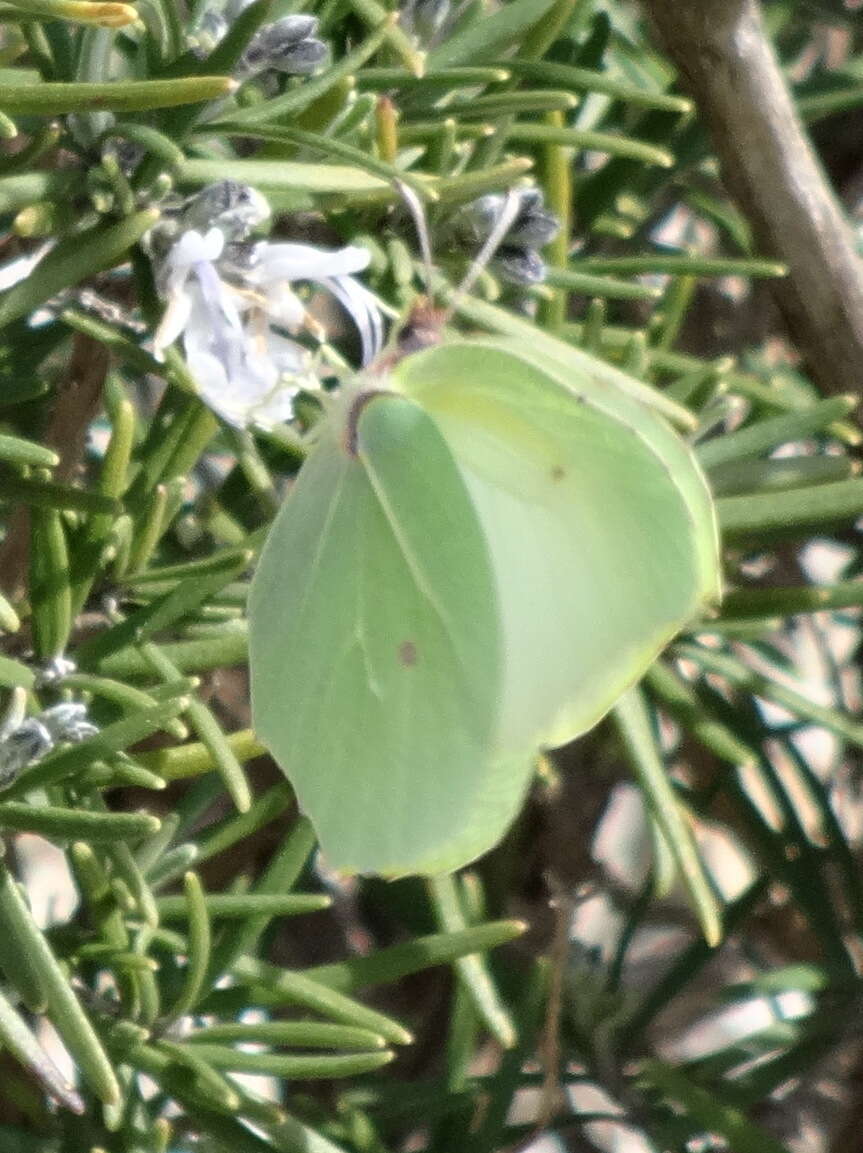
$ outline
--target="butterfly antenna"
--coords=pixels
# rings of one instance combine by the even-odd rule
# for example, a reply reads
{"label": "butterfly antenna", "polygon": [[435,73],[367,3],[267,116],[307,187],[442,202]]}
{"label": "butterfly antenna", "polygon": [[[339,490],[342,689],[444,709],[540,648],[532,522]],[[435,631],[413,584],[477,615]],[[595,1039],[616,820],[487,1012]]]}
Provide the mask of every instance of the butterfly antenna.
{"label": "butterfly antenna", "polygon": [[521,208],[521,197],[519,189],[511,188],[507,192],[502,209],[489,235],[478,254],[471,264],[465,276],[451,298],[446,314],[447,320],[454,314],[462,300],[467,296],[484,270],[493,258],[515,220]]}
{"label": "butterfly antenna", "polygon": [[424,278],[426,286],[426,295],[431,299],[433,295],[433,272],[431,246],[427,218],[423,204],[415,191],[402,181],[396,181],[396,187],[409,211],[413,221],[420,249],[423,264]]}

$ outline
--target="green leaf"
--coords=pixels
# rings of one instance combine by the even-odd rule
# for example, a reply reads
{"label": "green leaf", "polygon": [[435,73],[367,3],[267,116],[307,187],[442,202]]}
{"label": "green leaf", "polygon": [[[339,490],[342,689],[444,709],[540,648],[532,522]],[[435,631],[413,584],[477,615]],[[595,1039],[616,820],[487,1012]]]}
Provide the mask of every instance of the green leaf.
{"label": "green leaf", "polygon": [[[18,283],[0,297],[0,327],[7,325],[17,318],[28,314],[58,293],[117,263],[159,219],[159,212],[155,209],[147,209],[116,223],[106,224],[100,223],[59,242],[39,263],[26,279]],[[2,181],[0,181],[0,197],[2,197]]]}
{"label": "green leaf", "polygon": [[[242,920],[261,917],[268,919],[306,914],[328,908],[333,902],[328,896],[315,894],[265,894],[252,892],[238,895],[225,894],[209,895],[204,900],[210,919]],[[162,920],[186,919],[189,915],[189,906],[183,897],[161,897],[156,903]],[[0,826],[4,823],[4,806],[0,806]]]}
{"label": "green leaf", "polygon": [[523,114],[528,115],[550,111],[570,111],[577,106],[577,99],[569,92],[543,89],[535,91],[522,90],[509,92],[497,92],[479,96],[450,105],[449,110],[458,120],[492,119],[502,116]]}
{"label": "green leaf", "polygon": [[4,434],[0,434],[0,460],[10,464],[30,466],[49,469],[55,467],[59,462],[59,458],[53,450],[45,446],[17,437]]}
{"label": "green leaf", "polygon": [[689,731],[708,749],[727,763],[741,767],[755,765],[758,760],[758,751],[747,744],[719,720],[712,715],[704,702],[700,700],[690,685],[665,661],[659,660],[652,665],[645,678],[645,683],[669,714]]}
{"label": "green leaf", "polygon": [[863,725],[845,712],[819,704],[806,695],[791,688],[781,681],[752,669],[733,656],[697,645],[684,643],[675,646],[675,654],[695,662],[702,670],[722,676],[738,688],[775,703],[806,720],[824,727],[859,747],[863,747]]}
{"label": "green leaf", "polygon": [[137,841],[158,831],[160,823],[157,817],[144,813],[102,813],[45,805],[35,805],[13,802],[1,802],[0,807],[0,828],[40,834],[51,840],[87,840],[93,842],[127,839],[132,842]]}
{"label": "green leaf", "polygon": [[468,66],[433,70],[420,76],[401,68],[365,66],[355,79],[359,90],[386,91],[398,89],[410,92],[434,92],[438,90],[446,91],[462,87],[473,87],[504,82],[510,78],[508,67]]}
{"label": "green leaf", "polygon": [[294,1080],[309,1080],[356,1076],[373,1072],[394,1060],[394,1054],[388,1050],[352,1054],[302,1055],[290,1056],[265,1052],[251,1052],[202,1042],[190,1047],[194,1056],[205,1061],[215,1068],[235,1072],[255,1073]]}
{"label": "green leaf", "polygon": [[[281,893],[294,886],[315,846],[314,832],[306,818],[299,818],[271,860],[263,876],[257,883],[251,896],[258,897]],[[213,982],[232,967],[237,959],[244,954],[253,954],[262,935],[268,927],[271,918],[269,913],[262,911],[221,935],[213,953],[210,975]]]}
{"label": "green leaf", "polygon": [[696,254],[673,254],[657,252],[640,256],[598,257],[586,257],[579,263],[584,270],[597,274],[622,275],[681,275],[697,277],[722,277],[727,276],[775,278],[787,276],[787,267],[775,261],[749,258],[706,258]]}
{"label": "green leaf", "polygon": [[9,688],[22,687],[30,690],[34,685],[35,681],[35,673],[22,663],[11,658],[0,655],[0,685]]}
{"label": "green leaf", "polygon": [[[517,1039],[513,1021],[501,1000],[483,956],[478,953],[459,958],[453,963],[460,981],[467,992],[479,1018],[490,1032],[504,1048],[513,1048]],[[429,886],[437,918],[441,928],[450,933],[462,931],[467,927],[455,881],[449,875],[430,879]]]}
{"label": "green leaf", "polygon": [[349,0],[349,5],[358,16],[373,30],[381,26],[386,28],[385,40],[396,55],[400,57],[406,68],[412,73],[418,76],[422,75],[425,65],[425,54],[417,49],[412,38],[400,26],[398,21],[391,22],[391,11],[377,0]]}
{"label": "green leaf", "polygon": [[22,477],[12,473],[0,471],[0,500],[24,503],[34,508],[50,510],[66,510],[86,513],[105,514],[117,513],[120,507],[117,501],[94,491],[76,488],[48,481]]}
{"label": "green leaf", "polygon": [[46,663],[63,654],[72,626],[72,612],[68,552],[65,531],[59,510],[51,508],[34,508],[31,512],[31,535],[29,585],[32,613],[34,647],[38,659]]}
{"label": "green leaf", "polygon": [[587,149],[613,156],[631,159],[669,169],[674,163],[674,156],[667,149],[627,136],[574,128],[518,122],[504,128],[506,140],[518,144],[546,144],[553,143],[577,149]]}
{"label": "green leaf", "polygon": [[26,1068],[53,1098],[66,1108],[77,1114],[84,1113],[84,1104],[80,1096],[72,1087],[43,1048],[22,1017],[0,992],[0,1040],[10,1055]]}
{"label": "green leaf", "polygon": [[[103,665],[106,657],[128,644],[148,641],[194,611],[217,591],[247,569],[252,555],[249,551],[237,554],[226,554],[218,567],[213,567],[203,576],[186,578],[177,583],[171,590],[136,611],[123,620],[85,642],[78,649],[77,659],[81,666],[94,668]],[[158,663],[159,657],[145,656],[152,666],[153,659]]]}
{"label": "green leaf", "polygon": [[814,92],[799,96],[796,101],[797,112],[808,124],[859,107],[863,101],[863,84],[850,84],[834,90],[819,92]]}
{"label": "green leaf", "polygon": [[650,716],[641,693],[636,687],[624,695],[615,707],[614,715],[625,746],[644,792],[647,805],[658,824],[673,855],[689,891],[707,943],[714,946],[719,944],[723,936],[721,908],[699,854],[693,831],[671,782],[654,737]]}
{"label": "green leaf", "polygon": [[219,134],[229,136],[238,135],[242,137],[287,144],[310,149],[352,162],[353,166],[392,184],[402,182],[415,191],[424,199],[434,199],[435,194],[429,182],[420,179],[409,172],[386,163],[368,152],[333,137],[311,132],[285,125],[270,126],[266,125],[254,126],[238,125],[234,127],[227,123],[220,127]]}
{"label": "green leaf", "polygon": [[428,59],[428,70],[495,61],[505,49],[516,43],[533,27],[539,22],[554,5],[555,0],[512,0],[506,6],[485,15],[477,23],[469,23],[447,39],[430,53]]}
{"label": "green leaf", "polygon": [[412,1043],[411,1034],[393,1019],[353,1001],[315,978],[244,957],[237,961],[233,968],[233,975],[242,982],[258,985],[265,998],[261,1003],[294,1005],[312,1010],[338,1023],[358,1026],[378,1034],[390,1043],[402,1045]]}
{"label": "green leaf", "polygon": [[125,27],[134,22],[138,15],[132,5],[111,0],[16,0],[15,7],[20,9],[23,14],[31,15],[51,20],[61,19],[86,25],[113,28]]}
{"label": "green leaf", "polygon": [[[245,622],[237,622],[236,626],[217,637],[166,643],[159,647],[181,673],[193,673],[221,667],[230,667],[246,662],[248,648]],[[152,678],[152,666],[137,646],[132,645],[118,650],[100,659],[96,670],[102,674],[120,679]],[[203,761],[207,767],[188,771],[180,775],[195,775],[213,767],[208,757]]]}
{"label": "green leaf", "polygon": [[0,177],[0,211],[3,215],[14,213],[27,206],[46,199],[57,200],[71,195],[80,184],[80,176],[74,172],[42,170]]}
{"label": "green leaf", "polygon": [[[341,193],[349,195],[391,190],[388,182],[372,172],[356,167],[332,164],[316,164],[288,161],[260,159],[237,160],[231,159],[230,164],[232,178],[249,184],[263,191],[298,190],[313,193]],[[186,159],[179,172],[178,179],[182,187],[201,187],[217,181],[223,177],[225,169],[224,161],[202,159]]]}
{"label": "green leaf", "polygon": [[812,487],[721,498],[716,502],[723,535],[729,538],[741,538],[771,534],[779,536],[799,536],[828,527],[852,523],[863,513],[863,479],[852,479]]}
{"label": "green leaf", "polygon": [[125,112],[172,107],[183,104],[209,102],[230,95],[238,85],[228,75],[169,80],[148,80],[105,83],[41,83],[32,87],[0,84],[0,107],[14,115],[38,115],[53,116],[96,111]]}
{"label": "green leaf", "polygon": [[[223,781],[226,789],[240,813],[248,811],[253,797],[241,765],[217,720],[208,706],[192,696],[187,705],[186,716],[191,726],[211,754],[216,769]],[[145,642],[140,646],[143,653],[151,663],[154,670],[170,684],[181,681],[182,677],[177,668],[158,646]],[[183,582],[176,588],[181,589]]]}
{"label": "green leaf", "polygon": [[555,268],[549,267],[546,272],[545,283],[555,287],[560,287],[580,295],[618,300],[656,300],[662,291],[652,286],[619,280],[609,277],[583,273],[577,268]]}
{"label": "green leaf", "polygon": [[110,1104],[120,1100],[120,1089],[110,1061],[71,986],[67,976],[60,967],[42,933],[36,926],[14,879],[6,866],[0,861],[0,928],[9,935],[26,958],[43,993],[51,1021],[75,1060],[87,1084],[103,1102]]}
{"label": "green leaf", "polygon": [[211,926],[209,910],[199,878],[194,872],[186,872],[184,879],[184,896],[188,926],[188,942],[186,971],[183,986],[166,1019],[169,1022],[176,1021],[193,1010],[206,989],[211,950]]}
{"label": "green leaf", "polygon": [[641,1081],[662,1092],[664,1096],[677,1103],[683,1110],[696,1131],[717,1133],[726,1139],[735,1153],[789,1153],[786,1147],[747,1119],[741,1111],[725,1103],[713,1092],[697,1084],[678,1068],[666,1062],[652,1059],[644,1062],[641,1072]]}
{"label": "green leaf", "polygon": [[267,1022],[218,1024],[196,1029],[186,1040],[191,1044],[229,1042],[249,1042],[261,1044],[293,1046],[304,1048],[347,1049],[362,1051],[386,1048],[386,1041],[382,1036],[366,1029],[326,1022],[304,1021],[265,1021]]}
{"label": "green leaf", "polygon": [[[203,861],[224,851],[232,845],[252,835],[271,821],[282,815],[293,803],[293,792],[287,782],[281,782],[256,797],[248,811],[229,818],[203,831],[198,840],[199,860]],[[245,748],[240,746],[239,736],[247,743],[255,741],[252,734],[247,731],[239,734],[229,734],[227,738],[238,756],[244,759]],[[251,755],[261,755],[264,751],[263,746],[252,744],[256,751]]]}
{"label": "green leaf", "polygon": [[[111,434],[97,482],[98,493],[107,499],[119,502],[126,489],[129,465],[133,448],[136,426],[136,413],[132,403],[121,396],[110,403]],[[72,554],[70,577],[73,612],[77,613],[83,608],[103,560],[102,554],[114,523],[114,518],[110,513],[90,515]]]}
{"label": "green leaf", "polygon": [[698,446],[696,452],[704,468],[711,469],[721,464],[730,464],[751,457],[761,456],[782,445],[807,439],[824,431],[836,421],[843,421],[860,403],[857,397],[849,395],[821,400],[796,412],[755,422],[735,431],[717,437]]}
{"label": "green leaf", "polygon": [[341,993],[346,993],[396,981],[403,977],[439,965],[449,964],[462,957],[483,952],[520,937],[527,928],[524,922],[512,920],[487,923],[456,931],[425,936],[379,950],[367,956],[355,956],[343,961],[320,966],[307,970],[307,975],[320,983]]}
{"label": "green leaf", "polygon": [[863,606],[863,581],[854,580],[832,585],[818,585],[782,588],[744,588],[733,590],[725,597],[722,614],[731,619],[755,619],[836,610]]}
{"label": "green leaf", "polygon": [[749,459],[716,466],[710,470],[711,488],[717,497],[733,496],[741,494],[804,488],[847,480],[859,474],[859,465],[848,456],[826,454],[814,456],[801,455],[776,459]]}
{"label": "green leaf", "polygon": [[554,86],[592,93],[600,93],[636,106],[686,114],[692,111],[692,102],[686,97],[639,87],[608,73],[547,60],[528,60],[517,56],[505,60],[501,65],[514,74],[534,82],[546,82]]}

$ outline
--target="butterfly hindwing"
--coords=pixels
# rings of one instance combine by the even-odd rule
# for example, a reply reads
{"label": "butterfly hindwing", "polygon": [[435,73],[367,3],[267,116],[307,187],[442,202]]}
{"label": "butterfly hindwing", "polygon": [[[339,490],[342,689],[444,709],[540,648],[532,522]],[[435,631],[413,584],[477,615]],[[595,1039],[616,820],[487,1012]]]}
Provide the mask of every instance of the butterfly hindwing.
{"label": "butterfly hindwing", "polygon": [[505,691],[499,742],[504,751],[526,741],[555,748],[590,728],[647,668],[659,651],[714,595],[716,541],[711,500],[693,455],[662,418],[628,397],[604,405],[602,391],[578,378],[566,382],[562,368],[551,359],[520,356],[507,342],[479,340],[438,347],[404,361],[395,374],[399,385],[434,417],[463,472],[493,558],[507,654]]}

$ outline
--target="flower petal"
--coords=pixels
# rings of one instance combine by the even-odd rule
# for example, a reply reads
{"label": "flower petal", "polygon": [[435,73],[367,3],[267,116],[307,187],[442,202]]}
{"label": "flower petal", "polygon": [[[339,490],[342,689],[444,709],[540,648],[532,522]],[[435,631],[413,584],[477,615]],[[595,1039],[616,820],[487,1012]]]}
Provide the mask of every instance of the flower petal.
{"label": "flower petal", "polygon": [[301,301],[291,289],[287,281],[277,281],[266,287],[266,299],[267,313],[271,322],[286,328],[292,333],[298,333],[303,326],[306,318],[306,310]]}
{"label": "flower petal", "polygon": [[361,283],[348,276],[321,279],[320,283],[325,286],[347,311],[356,325],[361,338],[363,364],[367,365],[377,356],[383,347],[384,337],[383,321],[380,309],[373,295]]}
{"label": "flower petal", "polygon": [[36,266],[53,246],[55,242],[53,240],[42,244],[33,252],[0,266],[0,291],[3,291],[26,279]]}
{"label": "flower petal", "polygon": [[360,247],[350,246],[337,250],[326,250],[303,244],[262,242],[255,250],[255,263],[249,274],[250,282],[264,285],[279,280],[318,280],[324,277],[345,275],[361,271],[368,266],[370,258],[368,251]]}
{"label": "flower petal", "polygon": [[309,356],[308,351],[300,344],[270,329],[266,338],[268,354],[281,375],[304,376],[303,386],[305,387],[310,383]]}
{"label": "flower petal", "polygon": [[210,228],[205,235],[194,229],[189,229],[183,233],[171,247],[166,263],[172,269],[187,269],[202,261],[211,262],[217,261],[224,247],[224,237],[220,229]]}
{"label": "flower petal", "polygon": [[164,312],[153,338],[153,353],[156,359],[161,362],[164,358],[164,353],[185,330],[192,310],[192,296],[182,284],[179,291],[172,292],[169,298]]}

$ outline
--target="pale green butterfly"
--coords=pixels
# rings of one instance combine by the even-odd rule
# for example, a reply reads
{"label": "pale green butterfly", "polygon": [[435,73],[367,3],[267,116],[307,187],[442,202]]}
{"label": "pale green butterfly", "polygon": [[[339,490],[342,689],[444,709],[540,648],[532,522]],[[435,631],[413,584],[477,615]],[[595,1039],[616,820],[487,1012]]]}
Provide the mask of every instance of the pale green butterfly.
{"label": "pale green butterfly", "polygon": [[593,727],[679,630],[720,597],[716,518],[709,490],[691,450],[656,410],[642,401],[651,391],[544,333],[527,345],[500,338],[462,339],[406,356],[384,376],[344,390],[270,532],[252,585],[250,649],[254,727],[288,775],[332,868],[395,875],[452,871],[495,845],[518,812],[539,750],[561,746]]}

